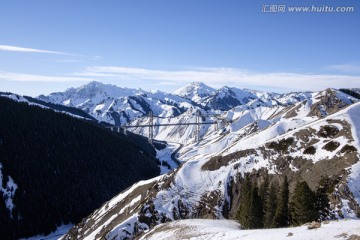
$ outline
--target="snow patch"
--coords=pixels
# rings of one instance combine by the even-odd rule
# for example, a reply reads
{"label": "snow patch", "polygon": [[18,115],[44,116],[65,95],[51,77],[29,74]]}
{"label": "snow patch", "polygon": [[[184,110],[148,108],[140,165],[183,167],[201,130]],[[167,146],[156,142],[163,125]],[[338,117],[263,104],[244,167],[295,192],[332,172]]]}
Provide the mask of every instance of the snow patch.
{"label": "snow patch", "polygon": [[[5,204],[7,208],[8,208],[10,212],[10,216],[12,217],[12,210],[13,210],[15,206],[13,202],[13,199],[15,195],[15,193],[18,187],[16,183],[14,181],[10,176],[8,176],[8,180],[6,184],[5,188],[3,188],[2,184],[1,184],[0,189],[0,194],[2,194],[5,201]],[[2,183],[3,183],[2,165],[0,162],[0,183]]]}

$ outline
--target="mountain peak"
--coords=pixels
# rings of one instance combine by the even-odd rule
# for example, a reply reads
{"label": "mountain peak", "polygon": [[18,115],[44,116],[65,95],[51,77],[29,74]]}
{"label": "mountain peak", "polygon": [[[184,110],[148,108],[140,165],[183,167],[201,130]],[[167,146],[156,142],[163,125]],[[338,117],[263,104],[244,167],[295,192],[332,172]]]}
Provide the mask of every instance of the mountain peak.
{"label": "mountain peak", "polygon": [[79,87],[75,88],[69,88],[64,92],[60,92],[52,93],[47,96],[38,96],[41,100],[54,103],[63,104],[69,106],[79,106],[90,100],[95,103],[103,102],[104,99],[117,99],[121,97],[142,95],[147,92],[140,89],[134,89],[118,87],[118,86],[110,84],[106,84],[96,81],[91,81]]}
{"label": "mountain peak", "polygon": [[200,87],[211,88],[205,84],[201,82],[192,82],[188,85],[196,87]]}
{"label": "mountain peak", "polygon": [[175,91],[174,93],[179,96],[190,99],[195,102],[198,102],[202,98],[207,97],[214,94],[216,91],[214,88],[210,87],[205,84],[201,82],[193,82],[188,85]]}
{"label": "mountain peak", "polygon": [[123,89],[114,85],[109,84],[105,84],[101,82],[97,81],[92,81],[90,82],[89,82],[83,85],[76,89],[78,91],[80,91],[84,89],[103,89],[107,87],[114,88]]}
{"label": "mountain peak", "polygon": [[94,81],[91,81],[81,86],[93,86],[106,85],[103,83],[98,81],[92,80]]}

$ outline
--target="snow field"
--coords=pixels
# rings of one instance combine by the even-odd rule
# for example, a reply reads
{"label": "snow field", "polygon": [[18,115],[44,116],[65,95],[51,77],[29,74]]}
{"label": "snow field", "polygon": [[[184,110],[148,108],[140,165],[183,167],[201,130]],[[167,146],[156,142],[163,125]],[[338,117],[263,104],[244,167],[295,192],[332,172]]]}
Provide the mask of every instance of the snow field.
{"label": "snow field", "polygon": [[265,240],[332,240],[348,240],[350,236],[355,235],[360,236],[360,220],[347,220],[335,221],[325,224],[323,223],[320,228],[310,230],[305,226],[289,228],[250,230],[241,230],[239,224],[233,221],[227,220],[215,220],[191,219],[176,221],[160,225],[159,225],[139,239],[144,240],[176,240],[180,239],[199,240]]}

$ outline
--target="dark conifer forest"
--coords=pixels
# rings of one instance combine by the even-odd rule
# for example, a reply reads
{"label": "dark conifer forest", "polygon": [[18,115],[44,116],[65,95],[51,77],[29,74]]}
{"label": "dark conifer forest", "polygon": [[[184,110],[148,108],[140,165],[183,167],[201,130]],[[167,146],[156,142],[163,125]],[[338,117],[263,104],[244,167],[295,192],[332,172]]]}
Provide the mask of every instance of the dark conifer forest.
{"label": "dark conifer forest", "polygon": [[267,173],[264,180],[258,188],[258,184],[247,175],[241,179],[240,192],[240,203],[236,217],[243,229],[279,228],[293,226],[298,226],[309,222],[333,219],[334,215],[329,208],[329,200],[327,194],[331,192],[331,180],[327,177],[323,177],[314,193],[305,181],[296,182],[294,190],[290,197],[288,178],[285,175],[280,186],[276,179],[270,181]]}
{"label": "dark conifer forest", "polygon": [[120,134],[113,133],[93,122],[77,119],[61,113],[57,113],[52,110],[13,101],[0,96],[0,160],[2,176],[2,188],[5,188],[10,176],[17,185],[13,199],[14,207],[11,213],[5,204],[6,197],[0,190],[0,236],[4,239],[14,239],[41,234],[48,234],[61,224],[76,223],[117,194],[139,180],[148,179],[159,174],[158,161],[155,157],[155,150],[151,145],[147,144],[146,139],[132,134],[127,136]]}

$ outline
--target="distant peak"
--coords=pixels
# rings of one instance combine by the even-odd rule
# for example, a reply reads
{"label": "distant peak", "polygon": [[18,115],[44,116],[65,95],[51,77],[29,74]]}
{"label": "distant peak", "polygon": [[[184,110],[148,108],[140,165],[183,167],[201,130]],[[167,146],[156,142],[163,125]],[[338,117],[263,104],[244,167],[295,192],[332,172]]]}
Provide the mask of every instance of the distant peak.
{"label": "distant peak", "polygon": [[199,101],[204,97],[210,96],[214,94],[216,90],[208,86],[201,82],[192,82],[186,86],[179,89],[174,92],[175,96],[176,95],[190,99],[195,102]]}
{"label": "distant peak", "polygon": [[98,81],[92,81],[90,82],[89,82],[81,86],[80,88],[90,87],[94,87],[103,86],[104,84]]}
{"label": "distant peak", "polygon": [[187,86],[190,86],[200,88],[204,88],[214,90],[213,88],[201,82],[192,82]]}
{"label": "distant peak", "polygon": [[193,86],[206,86],[204,83],[200,82],[191,82],[190,85]]}
{"label": "distant peak", "polygon": [[201,82],[191,82],[191,83],[184,87],[183,87],[177,91],[183,92],[184,91],[201,90],[209,91],[210,92],[214,91],[216,90],[209,86],[208,86],[205,84]]}
{"label": "distant peak", "polygon": [[103,85],[103,83],[98,81],[92,80],[94,81],[92,81],[88,84],[94,84],[99,85],[97,84]]}
{"label": "distant peak", "polygon": [[84,89],[89,89],[105,91],[110,91],[123,90],[128,88],[126,88],[118,87],[118,86],[111,84],[107,84],[97,81],[92,81],[83,85],[78,88],[77,87],[77,91],[80,91]]}

